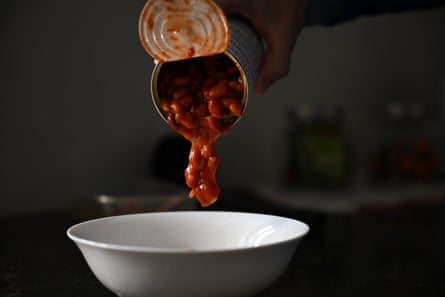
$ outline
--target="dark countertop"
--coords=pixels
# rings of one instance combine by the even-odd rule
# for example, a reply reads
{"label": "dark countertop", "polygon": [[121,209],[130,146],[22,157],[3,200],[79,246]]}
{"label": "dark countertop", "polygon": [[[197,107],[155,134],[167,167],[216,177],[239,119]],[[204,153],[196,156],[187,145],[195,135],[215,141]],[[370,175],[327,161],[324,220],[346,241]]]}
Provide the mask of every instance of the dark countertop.
{"label": "dark countertop", "polygon": [[[287,210],[253,201],[244,205],[256,205],[248,208],[219,202],[212,209],[252,211],[282,215],[297,218],[311,225],[311,231],[298,248],[286,272],[271,286],[255,297],[284,296],[300,296],[304,297],[319,296],[389,296],[393,297],[420,296],[428,297],[445,296],[445,206],[444,199],[425,203],[411,203],[391,208],[374,208],[364,209],[352,214],[324,214],[305,211]],[[78,249],[65,235],[66,229],[78,221],[67,213],[61,212],[18,217],[4,218],[0,220],[1,253],[0,260],[0,296],[20,297],[24,296],[67,297],[103,297],[115,296],[99,283],[89,269]]]}

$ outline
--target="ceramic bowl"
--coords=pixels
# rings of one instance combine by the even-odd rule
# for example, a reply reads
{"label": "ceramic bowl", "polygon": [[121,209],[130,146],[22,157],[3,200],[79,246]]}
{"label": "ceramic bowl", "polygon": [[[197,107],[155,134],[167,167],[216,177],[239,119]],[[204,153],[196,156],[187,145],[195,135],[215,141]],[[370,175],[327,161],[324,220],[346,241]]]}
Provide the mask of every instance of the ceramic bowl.
{"label": "ceramic bowl", "polygon": [[103,218],[82,222],[67,229],[67,236],[75,242],[93,272],[103,285],[119,296],[130,297],[154,296],[159,297],[191,296],[196,297],[237,297],[250,296],[269,286],[285,270],[299,243],[310,228],[304,223],[293,219],[270,215],[235,212],[211,211],[179,211],[123,215]]}

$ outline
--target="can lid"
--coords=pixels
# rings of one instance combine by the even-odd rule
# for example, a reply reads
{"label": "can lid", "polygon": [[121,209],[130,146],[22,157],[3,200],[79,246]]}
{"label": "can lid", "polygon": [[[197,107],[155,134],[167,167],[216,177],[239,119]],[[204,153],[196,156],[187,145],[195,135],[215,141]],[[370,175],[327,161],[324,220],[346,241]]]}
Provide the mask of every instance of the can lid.
{"label": "can lid", "polygon": [[194,57],[213,55],[223,53],[227,48],[229,41],[229,32],[227,20],[221,8],[211,0],[148,0],[142,10],[140,15],[139,24],[139,38],[144,48],[153,59],[157,62],[169,62]]}

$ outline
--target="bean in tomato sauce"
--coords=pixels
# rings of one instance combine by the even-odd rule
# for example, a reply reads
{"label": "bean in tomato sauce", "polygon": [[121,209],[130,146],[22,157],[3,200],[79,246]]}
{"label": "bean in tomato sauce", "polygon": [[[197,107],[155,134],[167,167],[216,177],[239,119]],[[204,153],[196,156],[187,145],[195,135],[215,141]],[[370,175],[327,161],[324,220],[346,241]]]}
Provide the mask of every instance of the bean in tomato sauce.
{"label": "bean in tomato sauce", "polygon": [[168,122],[171,127],[191,142],[191,147],[188,166],[185,170],[185,177],[186,183],[191,190],[189,196],[197,199],[204,208],[217,200],[220,190],[216,180],[216,172],[220,163],[216,148],[216,139],[228,133],[233,125],[243,113],[244,107],[244,87],[241,73],[236,64],[225,54],[220,54],[213,56],[195,58],[163,64],[157,78],[157,90],[162,109],[165,113]]}

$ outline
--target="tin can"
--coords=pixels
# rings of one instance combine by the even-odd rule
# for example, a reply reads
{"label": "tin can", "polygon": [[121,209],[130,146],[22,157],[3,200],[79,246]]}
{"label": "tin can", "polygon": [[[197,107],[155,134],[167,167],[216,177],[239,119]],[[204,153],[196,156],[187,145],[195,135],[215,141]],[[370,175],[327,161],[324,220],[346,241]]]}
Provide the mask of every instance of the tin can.
{"label": "tin can", "polygon": [[[264,49],[262,40],[249,24],[240,18],[230,18],[228,23],[229,27],[230,37],[228,46],[223,53],[225,55],[235,64],[240,72],[244,87],[243,104],[243,110],[245,110],[249,96],[250,90],[253,86],[256,80]],[[163,118],[167,121],[166,117],[167,113],[161,107],[161,103],[158,94],[158,84],[159,74],[161,69],[165,63],[175,63],[178,61],[174,61],[170,62],[156,63],[151,76],[151,93],[154,104],[157,110]]]}
{"label": "tin can", "polygon": [[165,63],[174,63],[179,60],[210,56],[223,53],[230,58],[240,71],[244,86],[243,107],[245,109],[249,95],[249,91],[255,83],[264,50],[264,44],[262,40],[249,23],[239,17],[226,18],[221,9],[211,0],[171,0],[167,1],[157,0],[149,0],[143,8],[139,22],[139,36],[144,49],[153,57],[155,64],[151,78],[151,93],[156,109],[166,121],[166,112],[162,110],[158,92],[158,82],[160,70]]}
{"label": "tin can", "polygon": [[229,44],[224,53],[230,57],[240,68],[243,76],[245,76],[246,81],[245,83],[248,89],[252,88],[256,80],[264,50],[264,44],[261,38],[247,22],[241,18],[237,17],[229,18],[229,29],[230,35]]}

